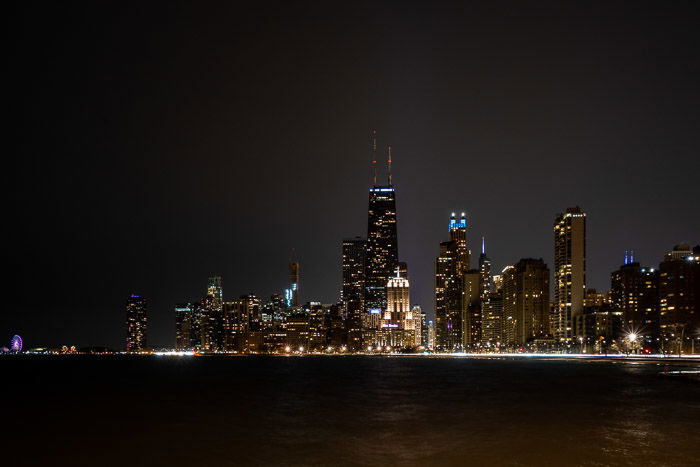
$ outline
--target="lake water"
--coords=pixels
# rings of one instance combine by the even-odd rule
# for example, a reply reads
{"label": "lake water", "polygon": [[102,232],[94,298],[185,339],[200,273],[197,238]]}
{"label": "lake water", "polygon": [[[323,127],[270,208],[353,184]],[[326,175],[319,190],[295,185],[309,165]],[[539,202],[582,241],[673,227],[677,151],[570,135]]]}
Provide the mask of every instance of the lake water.
{"label": "lake water", "polygon": [[487,359],[403,357],[264,357],[17,356],[0,358],[4,427],[2,457],[5,465],[217,466],[222,465],[475,465],[700,465],[700,383],[658,375],[666,367],[655,364],[534,359]]}

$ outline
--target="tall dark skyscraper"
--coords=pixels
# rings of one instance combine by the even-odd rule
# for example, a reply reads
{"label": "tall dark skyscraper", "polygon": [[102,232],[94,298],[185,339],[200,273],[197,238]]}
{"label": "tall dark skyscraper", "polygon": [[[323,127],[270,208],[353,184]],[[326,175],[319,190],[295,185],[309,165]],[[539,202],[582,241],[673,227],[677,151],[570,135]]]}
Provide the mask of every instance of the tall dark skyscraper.
{"label": "tall dark skyscraper", "polygon": [[461,348],[463,344],[463,329],[464,275],[469,269],[470,256],[467,244],[467,221],[464,213],[459,221],[453,213],[449,223],[449,229],[450,241],[440,242],[440,252],[435,264],[435,308],[436,318],[435,323],[437,348],[445,350],[452,350]]}
{"label": "tall dark skyscraper", "polygon": [[176,350],[188,350],[196,348],[197,344],[197,339],[198,333],[196,329],[197,324],[198,324],[195,318],[195,309],[191,303],[183,303],[175,305],[176,339]]}
{"label": "tall dark skyscraper", "polygon": [[360,350],[362,346],[362,315],[364,311],[365,276],[365,265],[366,241],[362,236],[349,239],[344,239],[342,243],[342,293],[343,313],[347,321],[348,341],[349,348],[353,350]]}
{"label": "tall dark skyscraper", "polygon": [[542,259],[524,258],[504,273],[503,286],[504,294],[503,313],[507,320],[506,327],[507,334],[505,344],[523,346],[533,339],[545,337],[549,332],[549,270]]}
{"label": "tall dark skyscraper", "polygon": [[291,257],[290,260],[288,269],[289,275],[289,288],[285,292],[285,299],[287,307],[295,307],[299,306],[299,291],[300,269],[300,263],[298,262],[291,261]]}
{"label": "tall dark skyscraper", "polygon": [[479,257],[479,271],[481,275],[482,285],[482,298],[491,291],[491,259],[486,255],[485,248],[485,239],[486,238],[482,237],[481,253]]}
{"label": "tall dark skyscraper", "polygon": [[379,314],[387,309],[387,293],[386,289],[389,279],[395,276],[398,265],[397,222],[395,191],[392,183],[391,166],[391,147],[388,148],[388,157],[387,161],[388,179],[386,185],[378,185],[376,174],[376,132],[372,132],[372,149],[374,176],[374,185],[369,191],[367,240],[365,262],[365,289],[364,306],[366,313]]}
{"label": "tall dark skyscraper", "polygon": [[659,266],[659,319],[660,329],[664,350],[678,352],[684,344],[687,352],[691,347],[689,346],[690,338],[696,338],[700,325],[700,247],[691,250],[688,244],[681,244],[675,246],[665,257]]}
{"label": "tall dark skyscraper", "polygon": [[133,294],[127,299],[126,308],[127,333],[126,342],[126,350],[134,352],[143,350],[147,348],[147,300],[139,295]]}
{"label": "tall dark skyscraper", "polygon": [[470,349],[477,345],[481,342],[482,320],[482,311],[481,307],[483,295],[482,288],[482,279],[479,270],[471,269],[462,274],[463,293],[462,296],[462,345],[465,350]]}

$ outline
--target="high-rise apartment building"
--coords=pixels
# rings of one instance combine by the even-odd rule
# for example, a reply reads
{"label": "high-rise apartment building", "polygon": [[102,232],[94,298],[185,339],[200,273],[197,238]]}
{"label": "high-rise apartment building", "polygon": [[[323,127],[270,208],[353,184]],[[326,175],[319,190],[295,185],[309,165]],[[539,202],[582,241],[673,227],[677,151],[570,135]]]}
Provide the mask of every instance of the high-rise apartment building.
{"label": "high-rise apartment building", "polygon": [[458,276],[455,257],[455,243],[450,241],[440,242],[440,252],[435,265],[435,327],[436,335],[435,344],[438,349],[445,350],[457,349],[461,344],[461,328],[462,278]]}
{"label": "high-rise apartment building", "polygon": [[624,262],[619,269],[611,273],[611,306],[613,311],[622,312],[622,327],[625,332],[637,334],[647,347],[655,349],[659,331],[659,273],[658,269],[647,267],[641,267],[639,262],[635,262],[632,254],[626,252]]}
{"label": "high-rise apartment building", "polygon": [[286,340],[286,345],[292,352],[308,350],[309,346],[310,333],[309,326],[309,314],[304,310],[299,310],[297,309],[285,318]]}
{"label": "high-rise apartment building", "polygon": [[227,301],[223,303],[223,326],[224,330],[223,347],[225,351],[232,352],[241,352],[245,349],[247,332],[249,328],[249,320],[244,300],[237,300]]}
{"label": "high-rise apartment building", "polygon": [[426,346],[428,339],[428,323],[426,313],[422,309],[420,305],[413,305],[412,308],[413,317],[420,316],[420,341],[419,345]]}
{"label": "high-rise apartment building", "polygon": [[501,289],[490,291],[484,294],[482,301],[481,334],[481,340],[482,346],[489,347],[498,347],[502,340],[502,328],[501,323],[503,312],[503,299]]}
{"label": "high-rise apartment building", "polygon": [[260,297],[251,293],[246,295],[241,295],[240,300],[244,319],[247,320],[247,331],[245,337],[245,343],[243,349],[244,352],[260,352],[264,347],[264,323],[262,319],[262,301]]}
{"label": "high-rise apartment building", "polygon": [[366,240],[362,236],[349,239],[344,239],[342,243],[342,292],[343,314],[347,323],[348,347],[352,350],[362,350],[362,327],[364,308],[364,298],[365,286],[364,282],[365,266]]}
{"label": "high-rise apartment building", "polygon": [[475,269],[464,272],[462,282],[463,286],[462,303],[462,349],[471,349],[481,343],[482,317],[481,303],[483,294],[482,291],[482,279],[480,271]]}
{"label": "high-rise apartment building", "polygon": [[565,213],[559,214],[554,223],[554,260],[555,264],[554,275],[554,311],[551,317],[551,325],[554,336],[559,342],[567,342],[572,340],[572,317],[583,313],[583,301],[586,289],[586,214],[577,206],[572,208],[568,208]]}
{"label": "high-rise apartment building", "polygon": [[542,259],[525,258],[520,260],[516,265],[505,270],[503,288],[504,292],[503,313],[508,322],[506,345],[524,346],[535,339],[545,337],[549,332],[549,270]]}
{"label": "high-rise apartment building", "polygon": [[689,351],[690,339],[695,338],[700,326],[700,246],[692,250],[685,243],[675,246],[665,257],[659,266],[659,317],[660,331],[664,350],[676,352],[681,351],[685,346],[685,351]]}
{"label": "high-rise apartment building", "polygon": [[499,276],[499,284],[502,300],[501,335],[500,341],[502,345],[509,347],[515,346],[517,342],[517,313],[517,299],[518,293],[516,275],[516,270],[514,265],[509,265],[504,268]]}
{"label": "high-rise apartment building", "polygon": [[427,334],[426,347],[430,349],[434,349],[436,344],[436,337],[435,324],[433,320],[429,320],[427,326]]}
{"label": "high-rise apartment building", "polygon": [[310,351],[321,351],[325,349],[327,344],[328,330],[327,324],[330,325],[330,320],[325,319],[329,316],[328,309],[319,302],[310,302],[305,305],[305,310],[307,314],[309,322],[309,340],[308,347]]}
{"label": "high-rise apartment building", "polygon": [[141,351],[147,349],[147,300],[143,297],[137,294],[131,294],[126,303],[126,317],[127,327],[126,350],[132,352]]}

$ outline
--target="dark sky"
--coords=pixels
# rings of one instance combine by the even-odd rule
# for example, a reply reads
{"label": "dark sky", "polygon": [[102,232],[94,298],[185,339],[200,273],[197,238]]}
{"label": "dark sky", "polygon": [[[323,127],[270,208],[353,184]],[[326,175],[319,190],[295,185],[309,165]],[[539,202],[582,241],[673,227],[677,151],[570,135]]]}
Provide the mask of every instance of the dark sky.
{"label": "dark sky", "polygon": [[476,255],[481,234],[497,270],[524,257],[542,257],[552,268],[552,224],[556,213],[578,203],[588,214],[588,285],[607,291],[610,272],[620,264],[625,249],[634,248],[641,263],[654,266],[676,242],[700,242],[699,194],[700,144],[700,16],[694,2],[409,2],[219,2],[51,3],[23,2],[8,14],[10,38],[5,91],[9,95],[10,139],[8,181],[11,212],[5,222],[8,305],[0,315],[0,342],[19,332],[27,345],[124,345],[124,299],[134,290],[150,297],[150,343],[160,347],[174,342],[173,303],[201,298],[209,275],[223,275],[225,299],[251,292],[267,296],[286,287],[286,264],[291,247],[302,264],[301,299],[336,301],[340,287],[340,242],[343,237],[366,234],[366,204],[371,175],[368,152],[368,130],[378,128],[381,145],[393,144],[401,260],[408,262],[413,301],[433,313],[433,263],[451,211],[467,211],[471,246]]}

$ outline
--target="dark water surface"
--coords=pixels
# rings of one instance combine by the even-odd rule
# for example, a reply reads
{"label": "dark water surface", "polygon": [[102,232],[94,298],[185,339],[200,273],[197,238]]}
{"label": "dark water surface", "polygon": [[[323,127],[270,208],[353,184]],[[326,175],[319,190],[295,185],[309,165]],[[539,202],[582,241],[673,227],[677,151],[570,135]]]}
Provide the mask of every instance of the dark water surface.
{"label": "dark water surface", "polygon": [[148,465],[152,466],[291,465],[700,465],[700,383],[659,376],[663,365],[614,362],[404,357],[160,357],[21,356],[0,358],[4,430],[2,456],[5,465]]}

